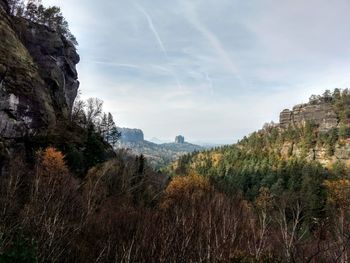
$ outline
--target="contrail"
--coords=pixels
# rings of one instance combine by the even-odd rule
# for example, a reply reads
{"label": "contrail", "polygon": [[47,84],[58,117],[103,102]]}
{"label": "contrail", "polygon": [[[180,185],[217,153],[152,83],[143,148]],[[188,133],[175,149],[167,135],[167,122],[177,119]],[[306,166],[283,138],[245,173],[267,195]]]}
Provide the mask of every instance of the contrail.
{"label": "contrail", "polygon": [[[150,30],[152,31],[164,55],[167,60],[170,60],[166,49],[161,38],[160,37],[158,32],[153,22],[152,18],[141,5],[135,2],[132,2],[137,9],[144,15],[147,20]],[[178,87],[178,88],[182,89],[182,86],[177,76],[174,71],[175,70],[170,70],[171,76],[172,74],[174,78]]]}
{"label": "contrail", "polygon": [[143,69],[144,67],[137,65],[133,64],[121,63],[112,62],[100,61],[92,61],[93,63],[107,65],[115,67],[121,67],[135,69]]}
{"label": "contrail", "polygon": [[153,21],[151,17],[138,3],[134,2],[133,3],[138,10],[144,15],[148,22],[149,27],[153,33],[162,51],[166,57],[167,59],[168,57],[168,53],[158,33],[158,32],[155,27]]}
{"label": "contrail", "polygon": [[194,27],[206,37],[211,45],[220,57],[228,69],[240,79],[239,72],[237,68],[233,62],[230,58],[229,54],[227,52],[223,47],[221,43],[214,33],[213,33],[201,23],[195,10],[194,9],[193,5],[188,2],[186,2],[186,8],[190,13],[187,14],[187,18],[194,26]]}

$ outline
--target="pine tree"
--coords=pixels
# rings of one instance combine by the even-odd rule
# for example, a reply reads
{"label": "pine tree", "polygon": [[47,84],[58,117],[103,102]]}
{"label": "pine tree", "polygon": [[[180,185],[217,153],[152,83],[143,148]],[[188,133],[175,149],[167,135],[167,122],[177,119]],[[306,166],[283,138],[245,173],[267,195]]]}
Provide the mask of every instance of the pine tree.
{"label": "pine tree", "polygon": [[105,139],[109,144],[111,140],[111,133],[112,129],[115,125],[113,118],[114,117],[110,114],[112,113],[108,113],[108,118],[106,114],[106,128],[105,126],[106,131],[105,135]]}
{"label": "pine tree", "polygon": [[105,155],[103,142],[100,136],[100,135],[95,132],[95,128],[93,124],[89,124],[88,128],[87,129],[87,136],[86,140],[84,144],[84,149],[83,153],[85,161],[85,166],[88,168],[92,167],[99,163],[103,162],[105,159]]}
{"label": "pine tree", "polygon": [[121,131],[120,133],[116,127],[113,127],[110,133],[110,143],[114,148],[116,145],[116,144],[120,138],[121,136]]}

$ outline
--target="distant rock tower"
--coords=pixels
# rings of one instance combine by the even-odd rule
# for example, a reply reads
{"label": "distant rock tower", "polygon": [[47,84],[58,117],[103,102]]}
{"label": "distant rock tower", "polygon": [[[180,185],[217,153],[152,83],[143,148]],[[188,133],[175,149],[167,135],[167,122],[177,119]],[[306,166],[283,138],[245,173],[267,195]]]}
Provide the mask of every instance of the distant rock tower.
{"label": "distant rock tower", "polygon": [[185,138],[183,137],[185,136],[179,135],[175,137],[175,143],[177,143],[181,144],[185,143]]}

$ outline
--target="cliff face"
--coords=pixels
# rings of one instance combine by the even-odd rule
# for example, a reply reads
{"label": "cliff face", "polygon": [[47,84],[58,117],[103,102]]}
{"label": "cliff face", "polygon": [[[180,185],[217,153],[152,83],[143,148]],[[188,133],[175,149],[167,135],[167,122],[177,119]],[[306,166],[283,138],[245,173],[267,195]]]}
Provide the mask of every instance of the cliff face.
{"label": "cliff face", "polygon": [[295,126],[305,123],[307,121],[313,122],[319,126],[320,131],[328,131],[333,128],[337,127],[338,123],[337,116],[333,108],[331,103],[324,101],[313,102],[315,103],[302,104],[294,106],[292,110],[286,109],[281,112],[280,117],[280,125],[282,128],[286,128],[290,125]]}
{"label": "cliff face", "polygon": [[15,24],[16,29],[19,35],[21,40],[28,50],[34,61],[38,65],[40,74],[50,91],[54,101],[58,106],[57,110],[62,112],[65,117],[71,111],[79,86],[78,76],[76,66],[79,62],[80,58],[74,45],[59,34],[45,26],[35,24],[23,19],[18,19]]}
{"label": "cliff face", "polygon": [[[279,127],[286,128],[291,125],[293,127],[299,126],[305,124],[306,120],[312,122],[318,125],[317,132],[322,133],[327,132],[335,128],[339,128],[339,120],[333,105],[329,100],[322,98],[312,101],[306,104],[295,105],[292,110],[285,109],[280,114],[280,122]],[[325,166],[330,166],[339,161],[344,163],[350,167],[350,138],[344,138],[342,139],[338,139],[332,144],[333,150],[329,150],[330,146],[325,145],[321,143],[318,143],[306,151],[300,143],[285,142],[281,148],[280,151],[281,156],[287,159],[291,156],[295,156],[301,158],[305,158],[310,161],[316,160]],[[338,130],[337,134],[339,134]]]}
{"label": "cliff face", "polygon": [[316,161],[320,163],[326,167],[332,167],[333,164],[339,161],[343,163],[348,167],[350,167],[350,139],[347,139],[340,142],[335,143],[334,147],[334,151],[331,155],[326,146],[322,145],[316,145],[308,150],[306,153],[303,153],[302,145],[289,142],[285,142],[279,150],[279,152],[284,159],[287,160],[292,156],[300,158],[304,158],[309,161]]}
{"label": "cliff face", "polygon": [[122,128],[118,128],[118,132],[119,130],[121,133],[121,141],[124,142],[143,142],[144,140],[144,135],[142,130],[138,129]]}
{"label": "cliff face", "polygon": [[79,86],[75,66],[79,61],[79,57],[76,52],[75,47],[57,33],[44,26],[35,24],[26,20],[14,18],[9,15],[7,5],[4,0],[0,0],[0,116],[0,137],[4,139],[16,139],[55,127],[57,121],[67,119],[69,114]]}
{"label": "cliff face", "polygon": [[185,136],[179,135],[175,137],[175,143],[177,143],[181,144],[185,143],[185,138],[183,137]]}

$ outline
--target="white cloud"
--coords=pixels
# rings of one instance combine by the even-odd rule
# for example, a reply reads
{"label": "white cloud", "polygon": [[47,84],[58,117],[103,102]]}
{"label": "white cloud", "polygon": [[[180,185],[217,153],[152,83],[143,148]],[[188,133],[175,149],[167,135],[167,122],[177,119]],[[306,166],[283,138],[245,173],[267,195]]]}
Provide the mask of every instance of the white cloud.
{"label": "white cloud", "polygon": [[84,97],[99,97],[104,100],[106,110],[113,112],[118,122],[123,126],[143,128],[147,137],[171,138],[179,132],[193,140],[222,138],[233,140],[261,127],[263,123],[272,120],[277,121],[280,110],[306,100],[312,93],[322,93],[323,90],[350,86],[350,33],[348,29],[350,5],[349,0],[306,0],[254,0],[250,1],[228,0],[176,0],[172,1],[156,0],[137,1],[136,8],[131,1],[109,1],[75,0],[69,1],[43,0],[47,3],[60,5],[80,43],[79,50],[82,60],[78,68]]}

